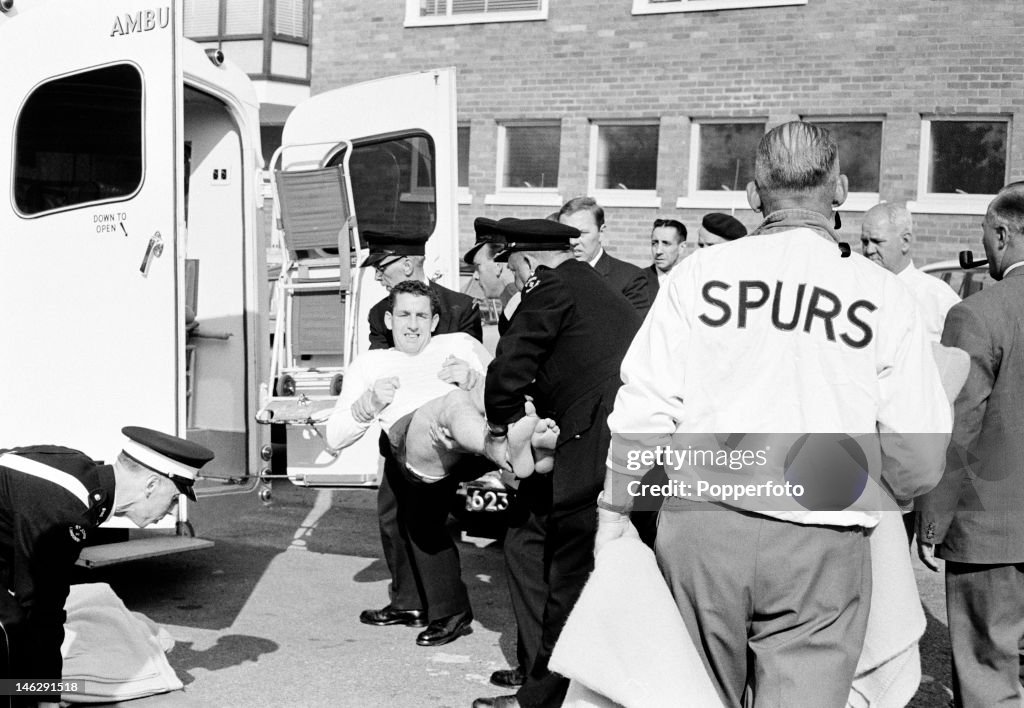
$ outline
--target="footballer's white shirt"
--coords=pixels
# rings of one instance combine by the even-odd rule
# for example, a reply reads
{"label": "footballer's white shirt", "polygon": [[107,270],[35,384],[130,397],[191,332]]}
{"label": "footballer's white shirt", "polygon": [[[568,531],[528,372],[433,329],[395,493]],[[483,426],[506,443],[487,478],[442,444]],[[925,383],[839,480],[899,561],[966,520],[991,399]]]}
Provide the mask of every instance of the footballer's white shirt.
{"label": "footballer's white shirt", "polygon": [[441,380],[438,375],[446,359],[451,355],[464,360],[477,372],[484,374],[491,357],[481,343],[464,332],[433,336],[424,349],[416,354],[406,354],[394,348],[367,351],[354,359],[345,371],[341,393],[327,424],[327,444],[334,449],[344,448],[362,437],[371,423],[356,421],[351,412],[352,404],[380,378],[397,377],[399,382],[393,401],[378,414],[377,419],[385,433],[398,420],[431,400],[445,395],[457,387]]}

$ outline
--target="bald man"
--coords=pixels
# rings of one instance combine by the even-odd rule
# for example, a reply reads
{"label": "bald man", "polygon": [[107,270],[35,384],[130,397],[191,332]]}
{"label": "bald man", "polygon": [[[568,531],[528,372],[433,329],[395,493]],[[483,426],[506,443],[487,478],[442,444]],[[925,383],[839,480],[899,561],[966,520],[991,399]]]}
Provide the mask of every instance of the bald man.
{"label": "bald man", "polygon": [[904,204],[884,202],[873,207],[866,213],[862,224],[861,241],[864,256],[895,274],[912,293],[917,304],[920,318],[930,341],[939,341],[947,313],[960,299],[948,284],[917,269],[911,256],[914,240],[911,214]]}

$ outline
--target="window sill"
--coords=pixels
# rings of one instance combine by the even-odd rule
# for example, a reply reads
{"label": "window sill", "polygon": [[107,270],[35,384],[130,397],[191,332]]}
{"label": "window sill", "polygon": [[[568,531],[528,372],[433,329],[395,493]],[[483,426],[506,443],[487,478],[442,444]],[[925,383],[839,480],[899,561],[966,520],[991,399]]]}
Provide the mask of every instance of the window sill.
{"label": "window sill", "polygon": [[523,206],[561,207],[563,203],[561,195],[556,191],[537,191],[523,190],[521,191],[500,191],[493,194],[484,195],[484,205]]}
{"label": "window sill", "polygon": [[418,16],[407,16],[404,23],[404,27],[425,27],[490,23],[511,22],[547,21],[547,11],[527,11],[525,12],[507,12],[495,13],[424,17]]}
{"label": "window sill", "polygon": [[473,202],[473,196],[468,187],[458,187],[457,190],[456,197],[458,205],[471,205]]}
{"label": "window sill", "polygon": [[800,5],[806,5],[808,0],[680,0],[676,2],[666,2],[652,3],[647,0],[633,0],[632,15],[660,14],[754,8]]}
{"label": "window sill", "polygon": [[846,200],[835,210],[841,213],[846,212],[865,212],[880,203],[880,198],[878,193],[849,193]]}
{"label": "window sill", "polygon": [[750,206],[745,191],[726,191],[706,191],[693,193],[686,197],[679,197],[676,202],[676,208],[685,209],[726,209],[749,210]]}
{"label": "window sill", "polygon": [[598,190],[591,190],[591,195],[602,207],[643,208],[661,209],[663,200],[652,190],[628,190],[608,189]]}
{"label": "window sill", "polygon": [[995,195],[928,194],[927,194],[919,200],[907,202],[907,208],[914,214],[976,215],[983,216]]}

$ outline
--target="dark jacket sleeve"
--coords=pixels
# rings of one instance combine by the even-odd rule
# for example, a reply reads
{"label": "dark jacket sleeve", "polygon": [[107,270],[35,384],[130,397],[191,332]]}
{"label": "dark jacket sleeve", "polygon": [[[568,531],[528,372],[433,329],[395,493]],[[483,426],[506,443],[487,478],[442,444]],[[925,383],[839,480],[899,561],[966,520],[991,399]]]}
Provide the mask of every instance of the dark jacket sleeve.
{"label": "dark jacket sleeve", "polygon": [[977,314],[963,304],[958,304],[948,312],[941,341],[942,345],[960,348],[970,354],[971,364],[967,379],[955,401],[952,437],[947,450],[946,466],[939,484],[916,502],[919,512],[918,525],[924,543],[940,544],[948,531],[961,496],[969,467],[978,457],[977,445],[989,398],[993,388],[998,364],[992,346],[991,338],[983,321]]}
{"label": "dark jacket sleeve", "polygon": [[483,335],[481,315],[477,303],[470,298],[469,306],[460,311],[460,318],[457,331],[466,333],[482,343],[483,339]]}
{"label": "dark jacket sleeve", "polygon": [[25,678],[56,680],[62,677],[62,660],[60,648],[64,638],[65,604],[69,592],[70,576],[75,562],[80,552],[80,545],[72,538],[65,508],[48,499],[46,504],[24,499],[25,505],[20,509],[14,528],[13,564],[14,568],[12,588],[18,603],[24,610],[24,626],[20,629],[26,655],[20,665],[32,671],[32,675]]}
{"label": "dark jacket sleeve", "polygon": [[390,331],[386,328],[384,320],[384,314],[386,310],[386,298],[372,307],[368,315],[370,350],[381,349],[390,349],[393,345],[393,340]]}
{"label": "dark jacket sleeve", "polygon": [[648,279],[643,270],[639,268],[635,268],[635,272],[622,289],[622,293],[626,298],[635,308],[643,319],[650,308],[651,304],[653,298],[650,291]]}
{"label": "dark jacket sleeve", "polygon": [[521,302],[505,333],[499,341],[495,357],[488,368],[485,386],[485,408],[488,421],[500,424],[513,423],[524,415],[525,395],[563,327],[566,318],[571,316],[573,305],[570,293],[557,277],[548,276],[523,294]]}

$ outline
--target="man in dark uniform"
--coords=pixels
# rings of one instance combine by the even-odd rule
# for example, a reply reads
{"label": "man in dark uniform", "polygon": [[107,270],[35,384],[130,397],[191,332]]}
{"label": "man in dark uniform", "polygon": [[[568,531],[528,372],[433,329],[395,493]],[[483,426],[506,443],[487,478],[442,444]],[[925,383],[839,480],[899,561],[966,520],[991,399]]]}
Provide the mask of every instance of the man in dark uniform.
{"label": "man in dark uniform", "polygon": [[[446,523],[447,513],[437,513],[438,509],[449,509],[454,499],[459,480],[454,477],[432,485],[416,487],[404,476],[401,465],[395,460],[387,435],[380,436],[380,452],[384,459],[384,473],[378,493],[378,514],[383,551],[391,576],[388,605],[380,609],[368,609],[360,613],[360,621],[374,626],[403,625],[426,628],[415,640],[422,646],[437,646],[453,641],[466,632],[472,617],[467,589],[461,578],[461,566],[456,546],[448,534],[437,530]],[[364,233],[371,252],[360,267],[375,267],[377,279],[389,290],[405,280],[417,280],[428,284],[440,303],[434,335],[464,332],[482,342],[482,325],[478,308],[470,296],[450,290],[427,279],[423,268],[426,236]],[[389,300],[385,296],[369,312],[370,349],[386,349],[394,346],[392,332],[384,325]],[[453,359],[451,366],[469,368],[468,363]]]}
{"label": "man in dark uniform", "polygon": [[[377,279],[389,290],[397,283],[408,280],[416,280],[428,284],[441,303],[438,325],[433,334],[444,334],[464,332],[482,342],[482,324],[479,311],[472,297],[449,289],[427,278],[424,270],[425,236],[417,235],[381,234],[367,231],[364,235],[371,253],[360,267],[374,267]],[[385,349],[394,346],[393,338],[384,321],[388,300],[386,296],[371,308],[368,316],[370,349]]]}
{"label": "man in dark uniform", "polygon": [[499,335],[507,330],[509,319],[519,301],[521,284],[507,282],[501,278],[504,264],[495,262],[494,258],[504,247],[504,237],[495,229],[496,221],[479,216],[474,223],[476,242],[463,256],[464,262],[474,267],[474,276],[479,283],[486,297],[498,300],[501,308],[497,323]]}
{"label": "man in dark uniform", "polygon": [[[158,431],[126,426],[124,448],[113,465],[101,465],[79,451],[53,445],[39,445],[0,451],[0,618],[3,677],[59,681],[62,675],[61,645],[64,639],[65,601],[69,592],[69,578],[88,533],[112,515],[126,517],[142,528],[162,518],[173,509],[181,493],[195,500],[193,486],[197,470],[213,458],[213,453],[201,446]],[[59,695],[32,697],[43,705],[60,701]]]}
{"label": "man in dark uniform", "polygon": [[478,699],[473,706],[560,706],[569,682],[548,669],[549,656],[567,617],[593,567],[593,546],[596,527],[596,493],[600,490],[609,440],[606,419],[620,385],[619,365],[642,319],[638,312],[587,263],[574,259],[569,240],[580,237],[577,229],[548,220],[523,220],[499,225],[507,239],[507,250],[500,254],[526,283],[520,304],[488,370],[485,393],[489,445],[501,448],[508,425],[523,417],[527,393],[533,396],[538,415],[553,418],[560,429],[552,474],[535,474],[523,480],[517,494],[518,517],[512,520],[504,545],[513,607],[525,653],[526,681],[515,696]]}
{"label": "man in dark uniform", "polygon": [[632,264],[613,257],[605,251],[601,243],[601,237],[606,228],[604,209],[591,197],[577,197],[565,203],[559,211],[559,221],[578,230],[581,234],[572,240],[573,255],[576,259],[592,266],[612,289],[622,294],[643,317],[650,308],[653,298],[649,290],[648,280],[642,269]]}

